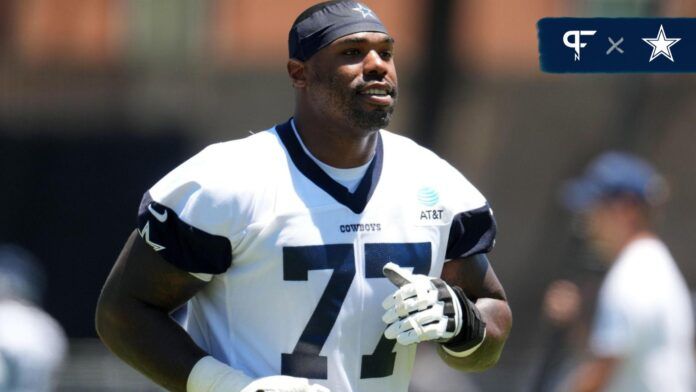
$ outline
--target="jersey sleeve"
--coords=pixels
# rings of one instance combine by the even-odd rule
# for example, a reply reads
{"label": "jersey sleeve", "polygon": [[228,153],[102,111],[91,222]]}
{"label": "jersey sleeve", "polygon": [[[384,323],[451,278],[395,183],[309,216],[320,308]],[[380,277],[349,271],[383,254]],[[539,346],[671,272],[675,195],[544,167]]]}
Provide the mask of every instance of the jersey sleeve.
{"label": "jersey sleeve", "polygon": [[169,263],[204,280],[210,280],[212,275],[224,273],[232,264],[232,244],[228,235],[236,229],[230,226],[230,211],[234,219],[234,208],[220,198],[210,186],[209,174],[214,163],[210,146],[166,175],[144,194],[138,212],[138,231],[142,238]]}
{"label": "jersey sleeve", "polygon": [[478,254],[488,253],[494,247],[497,228],[492,209],[482,194],[457,170],[445,162],[446,167],[445,171],[448,184],[444,184],[448,190],[447,195],[448,206],[453,215],[447,243],[446,254],[446,259],[457,259],[464,258]]}

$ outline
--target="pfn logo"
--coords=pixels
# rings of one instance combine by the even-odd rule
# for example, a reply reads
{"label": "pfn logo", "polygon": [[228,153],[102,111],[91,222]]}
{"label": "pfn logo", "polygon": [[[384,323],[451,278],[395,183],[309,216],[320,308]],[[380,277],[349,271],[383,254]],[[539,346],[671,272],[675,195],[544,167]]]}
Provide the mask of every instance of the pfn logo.
{"label": "pfn logo", "polygon": [[[596,32],[596,30],[570,30],[565,33],[563,37],[563,42],[565,46],[575,50],[574,60],[579,62],[580,58],[580,50],[588,45],[586,43],[581,41],[581,36],[593,36]],[[572,36],[572,42],[570,39]]]}

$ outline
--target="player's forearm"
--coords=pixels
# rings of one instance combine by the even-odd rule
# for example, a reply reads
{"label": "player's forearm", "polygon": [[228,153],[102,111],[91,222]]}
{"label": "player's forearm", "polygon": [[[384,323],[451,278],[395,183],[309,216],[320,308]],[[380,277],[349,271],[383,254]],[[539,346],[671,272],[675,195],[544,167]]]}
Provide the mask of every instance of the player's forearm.
{"label": "player's forearm", "polygon": [[142,317],[146,310],[132,308],[120,310],[112,309],[98,312],[97,330],[102,340],[109,349],[124,361],[157,383],[172,391],[186,391],[186,381],[193,366],[199,359],[207,354],[198,348],[184,331],[170,319],[161,315],[150,315]]}
{"label": "player's forearm", "polygon": [[621,361],[617,358],[609,357],[603,358],[596,358],[588,360],[577,369],[571,377],[570,390],[574,392],[595,392],[604,390],[611,378],[617,365]]}
{"label": "player's forearm", "polygon": [[199,359],[207,354],[194,343],[186,332],[163,311],[133,300],[127,302],[110,300],[101,296],[97,313],[97,330],[101,339],[111,351],[123,360],[159,384],[172,391],[185,391],[187,378],[193,366]]}
{"label": "player's forearm", "polygon": [[480,312],[483,319],[486,323],[486,336],[480,347],[469,356],[461,358],[452,356],[448,354],[439,346],[438,351],[443,360],[451,367],[464,371],[483,371],[495,365],[499,358],[512,325],[512,313],[506,301],[500,299],[486,298],[482,298],[476,301],[476,305]]}

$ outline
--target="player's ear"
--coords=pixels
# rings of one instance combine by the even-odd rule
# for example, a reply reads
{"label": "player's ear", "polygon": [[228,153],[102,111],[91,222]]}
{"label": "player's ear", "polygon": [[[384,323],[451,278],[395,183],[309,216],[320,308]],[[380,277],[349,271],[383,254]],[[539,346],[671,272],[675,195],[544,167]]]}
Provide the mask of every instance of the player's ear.
{"label": "player's ear", "polygon": [[293,87],[298,88],[304,88],[306,85],[306,70],[305,63],[301,61],[294,59],[290,59],[287,64],[287,68],[288,74],[292,82]]}

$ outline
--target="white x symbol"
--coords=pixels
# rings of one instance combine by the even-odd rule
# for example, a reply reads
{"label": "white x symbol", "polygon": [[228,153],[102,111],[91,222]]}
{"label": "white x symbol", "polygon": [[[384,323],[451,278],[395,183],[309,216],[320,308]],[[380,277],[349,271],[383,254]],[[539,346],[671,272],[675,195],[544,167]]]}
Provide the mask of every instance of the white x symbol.
{"label": "white x symbol", "polygon": [[616,42],[613,41],[611,37],[608,38],[608,39],[611,45],[611,46],[606,52],[607,56],[609,54],[615,49],[621,54],[625,53],[624,52],[619,46],[624,40],[623,36]]}

